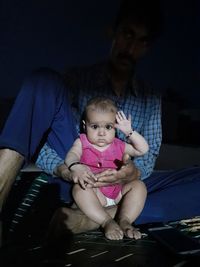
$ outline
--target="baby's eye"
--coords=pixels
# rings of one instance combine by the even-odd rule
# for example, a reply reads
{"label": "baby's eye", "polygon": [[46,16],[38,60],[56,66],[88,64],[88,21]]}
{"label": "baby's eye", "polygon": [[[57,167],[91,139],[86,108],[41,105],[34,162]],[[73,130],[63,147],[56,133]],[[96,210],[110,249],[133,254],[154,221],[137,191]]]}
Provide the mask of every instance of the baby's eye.
{"label": "baby's eye", "polygon": [[105,129],[106,128],[108,130],[109,130],[113,129],[113,125],[106,125]]}
{"label": "baby's eye", "polygon": [[96,130],[98,127],[98,125],[94,125],[96,124],[92,125],[91,124],[91,128]]}

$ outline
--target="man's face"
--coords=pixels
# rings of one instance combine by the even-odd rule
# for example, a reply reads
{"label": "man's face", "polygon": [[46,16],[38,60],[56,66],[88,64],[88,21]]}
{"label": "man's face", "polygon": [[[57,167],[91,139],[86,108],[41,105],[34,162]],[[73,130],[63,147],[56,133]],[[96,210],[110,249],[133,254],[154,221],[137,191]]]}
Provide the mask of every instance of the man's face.
{"label": "man's face", "polygon": [[127,19],[122,22],[121,23],[116,30],[112,46],[111,55],[111,61],[112,67],[121,72],[130,72],[133,70],[136,63],[144,54],[147,50],[149,46],[149,36],[147,30],[144,26],[137,24],[132,21]]}

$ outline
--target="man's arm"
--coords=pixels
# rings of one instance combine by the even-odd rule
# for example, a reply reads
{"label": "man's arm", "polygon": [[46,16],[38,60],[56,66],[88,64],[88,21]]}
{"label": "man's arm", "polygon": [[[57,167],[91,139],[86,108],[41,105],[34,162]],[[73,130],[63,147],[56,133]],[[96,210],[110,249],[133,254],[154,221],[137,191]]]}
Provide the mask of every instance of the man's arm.
{"label": "man's arm", "polygon": [[66,180],[69,181],[71,181],[70,177],[70,173],[67,167],[64,163],[64,160],[59,157],[57,153],[54,149],[50,148],[50,146],[46,143],[42,148],[40,152],[36,161],[36,165],[44,171],[49,174],[53,176],[61,177]]}
{"label": "man's arm", "polygon": [[69,182],[71,182],[72,181],[71,174],[68,168],[65,164],[61,164],[55,167],[53,172],[54,174],[54,176],[60,177],[65,180]]}
{"label": "man's arm", "polygon": [[158,96],[154,94],[155,95],[149,96],[148,103],[148,105],[146,109],[145,119],[140,133],[141,133],[148,143],[149,147],[149,151],[143,156],[135,158],[134,161],[136,167],[140,170],[141,174],[141,178],[142,180],[148,177],[152,172],[154,168],[157,157],[158,157],[162,139],[161,115],[161,100],[160,96]]}

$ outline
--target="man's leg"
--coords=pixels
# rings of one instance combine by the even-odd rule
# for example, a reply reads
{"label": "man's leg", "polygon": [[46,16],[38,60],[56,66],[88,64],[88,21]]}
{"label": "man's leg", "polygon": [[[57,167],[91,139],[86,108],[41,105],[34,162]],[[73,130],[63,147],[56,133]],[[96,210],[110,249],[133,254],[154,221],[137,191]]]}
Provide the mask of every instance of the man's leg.
{"label": "man's leg", "polygon": [[62,80],[59,74],[49,69],[42,69],[32,73],[25,81],[5,124],[4,128],[1,133],[0,140],[0,148],[2,148],[0,156],[0,208],[2,208],[6,197],[14,180],[22,165],[24,160],[29,161],[35,155],[47,136],[49,144],[62,156],[73,143],[75,136],[75,127],[73,123],[73,119],[66,93],[66,89]]}
{"label": "man's leg", "polygon": [[1,149],[0,152],[0,212],[2,209],[2,207],[6,199],[12,185],[23,163],[24,159],[24,157],[16,151],[8,149]]}
{"label": "man's leg", "polygon": [[34,72],[25,80],[11,111],[6,122],[0,137],[0,148],[9,148],[14,150],[25,156],[26,159],[30,160],[41,147],[42,143],[48,138],[48,143],[61,157],[65,156],[67,150],[72,144],[76,136],[76,129],[74,123],[70,105],[68,101],[67,90],[60,75],[54,71],[47,69],[41,69]]}
{"label": "man's leg", "polygon": [[57,110],[58,110],[63,103],[59,99],[63,99],[63,84],[60,80],[58,74],[49,70],[39,70],[30,75],[25,81],[19,94],[8,117],[0,136],[0,146],[1,150],[0,157],[0,209],[1,209],[4,201],[13,182],[23,163],[25,158],[28,162],[36,152],[45,133],[49,130]]}
{"label": "man's leg", "polygon": [[[1,149],[0,152],[0,213],[1,215],[3,205],[5,202],[10,190],[13,183],[23,163],[24,159],[22,155],[15,151],[8,149]],[[2,225],[1,216],[0,218],[0,248],[2,244]]]}
{"label": "man's leg", "polygon": [[154,222],[164,222],[183,219],[195,216],[200,215],[200,193],[199,189],[200,185],[200,167],[190,167],[192,168],[178,169],[180,170],[161,172],[156,172],[151,176],[144,181],[146,184],[148,191],[147,199],[145,205],[144,209],[139,217],[136,221],[137,224],[142,224]]}

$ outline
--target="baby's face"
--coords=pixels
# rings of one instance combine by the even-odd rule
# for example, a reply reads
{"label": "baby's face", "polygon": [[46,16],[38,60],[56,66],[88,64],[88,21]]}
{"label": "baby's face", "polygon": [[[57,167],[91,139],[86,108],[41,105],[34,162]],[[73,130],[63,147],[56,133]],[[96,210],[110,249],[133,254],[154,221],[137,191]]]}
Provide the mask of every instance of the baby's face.
{"label": "baby's face", "polygon": [[116,114],[112,112],[103,112],[92,110],[88,115],[88,117],[85,125],[87,137],[90,142],[94,145],[98,147],[105,147],[110,144],[113,140],[115,136],[115,118]]}

